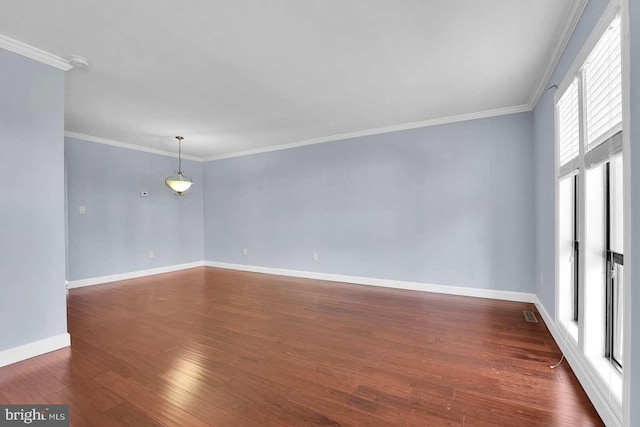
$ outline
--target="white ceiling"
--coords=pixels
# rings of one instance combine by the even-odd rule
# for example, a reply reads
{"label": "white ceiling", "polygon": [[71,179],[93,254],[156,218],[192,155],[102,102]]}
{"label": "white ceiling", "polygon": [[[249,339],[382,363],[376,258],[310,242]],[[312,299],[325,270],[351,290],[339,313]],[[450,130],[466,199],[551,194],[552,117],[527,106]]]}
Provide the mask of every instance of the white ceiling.
{"label": "white ceiling", "polygon": [[0,33],[62,57],[81,54],[92,64],[89,70],[74,69],[66,73],[66,130],[161,150],[175,151],[174,135],[184,134],[183,152],[197,157],[211,157],[324,138],[329,136],[500,109],[525,110],[535,102],[583,3],[579,0],[213,0],[172,1],[144,0],[0,0]]}

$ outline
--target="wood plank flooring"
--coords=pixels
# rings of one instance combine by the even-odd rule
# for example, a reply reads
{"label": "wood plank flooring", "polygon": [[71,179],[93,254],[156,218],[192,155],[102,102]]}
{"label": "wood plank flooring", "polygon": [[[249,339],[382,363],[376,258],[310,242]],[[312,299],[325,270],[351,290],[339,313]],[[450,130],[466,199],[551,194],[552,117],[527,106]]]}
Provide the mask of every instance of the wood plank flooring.
{"label": "wood plank flooring", "polygon": [[[353,285],[201,267],[172,273],[71,290],[68,299],[68,317],[73,346],[0,369],[0,403],[69,403],[72,426],[341,426],[597,426],[603,424],[565,361],[556,371],[548,368],[562,356],[532,303],[528,304]],[[533,310],[541,322],[527,323],[521,310]]]}

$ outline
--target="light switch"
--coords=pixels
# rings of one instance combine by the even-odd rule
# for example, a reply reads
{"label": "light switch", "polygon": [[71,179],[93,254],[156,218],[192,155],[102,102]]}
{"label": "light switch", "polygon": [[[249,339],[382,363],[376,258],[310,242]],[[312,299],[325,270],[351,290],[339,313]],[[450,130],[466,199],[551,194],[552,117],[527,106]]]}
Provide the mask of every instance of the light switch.
{"label": "light switch", "polygon": [[79,206],[79,214],[83,215],[86,214],[86,206]]}

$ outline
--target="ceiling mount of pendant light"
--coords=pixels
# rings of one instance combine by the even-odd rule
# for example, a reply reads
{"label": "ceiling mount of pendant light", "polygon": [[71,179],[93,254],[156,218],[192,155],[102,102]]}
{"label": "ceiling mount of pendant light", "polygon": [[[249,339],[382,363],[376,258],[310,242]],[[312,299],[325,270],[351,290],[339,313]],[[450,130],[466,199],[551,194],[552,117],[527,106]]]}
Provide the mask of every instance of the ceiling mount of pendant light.
{"label": "ceiling mount of pendant light", "polygon": [[183,196],[185,191],[186,191],[191,187],[193,183],[192,179],[184,175],[181,169],[181,143],[184,138],[185,137],[179,136],[174,137],[178,140],[179,148],[179,165],[178,170],[176,175],[165,178],[165,184],[179,196]]}

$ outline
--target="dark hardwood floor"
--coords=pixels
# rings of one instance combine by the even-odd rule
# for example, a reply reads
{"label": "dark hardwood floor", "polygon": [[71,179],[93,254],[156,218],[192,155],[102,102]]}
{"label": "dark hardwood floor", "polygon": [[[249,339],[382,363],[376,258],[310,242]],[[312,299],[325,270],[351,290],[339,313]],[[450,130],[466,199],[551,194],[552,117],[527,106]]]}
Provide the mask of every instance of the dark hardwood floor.
{"label": "dark hardwood floor", "polygon": [[0,369],[0,403],[69,403],[73,426],[314,426],[594,426],[603,424],[565,361],[556,371],[548,368],[562,356],[541,319],[539,323],[526,323],[521,310],[536,310],[532,304],[453,296],[248,273],[202,267],[179,272],[71,290],[68,299],[68,317],[73,346]]}

